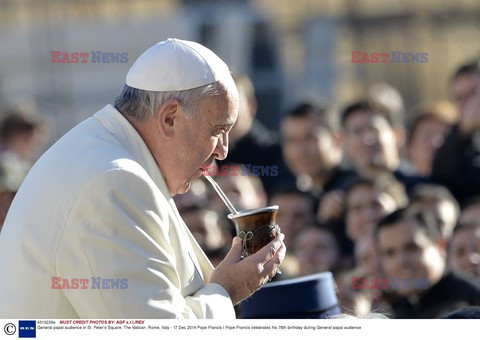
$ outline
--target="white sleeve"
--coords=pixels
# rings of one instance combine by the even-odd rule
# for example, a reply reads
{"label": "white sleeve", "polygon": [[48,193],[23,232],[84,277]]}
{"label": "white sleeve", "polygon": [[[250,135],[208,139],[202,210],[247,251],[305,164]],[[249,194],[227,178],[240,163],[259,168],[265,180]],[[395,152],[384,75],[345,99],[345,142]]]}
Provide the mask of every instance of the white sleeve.
{"label": "white sleeve", "polygon": [[[227,319],[235,317],[232,303],[226,290],[218,284],[199,283],[195,291],[191,292],[192,286],[185,287],[185,281],[199,279],[198,274],[193,275],[196,270],[190,258],[183,252],[182,243],[190,241],[179,238],[179,233],[168,214],[169,207],[165,198],[151,180],[140,171],[134,172],[117,169],[108,171],[98,178],[92,180],[80,193],[68,217],[68,221],[55,256],[55,262],[58,276],[64,278],[90,278],[87,289],[65,289],[64,291],[73,307],[82,318],[216,318]],[[119,284],[112,282],[116,287],[103,289],[92,288],[92,278],[119,280]],[[182,275],[192,272],[192,277],[182,281]]]}

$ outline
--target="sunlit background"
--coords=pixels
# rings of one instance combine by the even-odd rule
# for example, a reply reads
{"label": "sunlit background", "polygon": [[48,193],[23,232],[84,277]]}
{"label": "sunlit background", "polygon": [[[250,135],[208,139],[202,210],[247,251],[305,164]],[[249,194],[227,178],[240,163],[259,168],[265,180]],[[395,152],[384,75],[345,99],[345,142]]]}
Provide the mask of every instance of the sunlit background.
{"label": "sunlit background", "polygon": [[[129,67],[146,48],[168,37],[175,37],[197,41],[208,46],[226,61],[234,71],[246,73],[253,79],[259,101],[258,118],[276,129],[280,113],[300,99],[313,99],[327,103],[332,107],[340,107],[363,95],[375,84],[388,83],[400,91],[407,109],[428,101],[448,98],[447,82],[455,67],[480,55],[480,2],[475,0],[442,1],[438,0],[372,0],[366,1],[344,0],[225,0],[219,1],[183,0],[0,0],[0,106],[27,105],[50,117],[52,143],[77,123],[111,102],[122,86]],[[51,63],[51,51],[128,53],[128,63],[71,64]],[[428,54],[428,63],[408,64],[377,63],[353,64],[351,54],[353,50],[372,53],[398,51]]]}

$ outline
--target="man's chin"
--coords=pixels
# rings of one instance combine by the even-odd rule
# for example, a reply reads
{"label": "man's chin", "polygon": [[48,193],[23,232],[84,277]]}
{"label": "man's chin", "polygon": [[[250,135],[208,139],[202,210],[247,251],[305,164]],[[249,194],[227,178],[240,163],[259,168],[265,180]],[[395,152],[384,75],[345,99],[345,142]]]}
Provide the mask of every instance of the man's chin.
{"label": "man's chin", "polygon": [[175,191],[175,193],[171,196],[180,195],[186,193],[190,188],[191,184],[191,180],[190,180],[183,182]]}
{"label": "man's chin", "polygon": [[187,192],[190,188],[191,186],[191,182],[195,179],[199,178],[202,176],[202,172],[200,168],[192,177],[182,183],[181,185],[178,189],[176,194],[183,194]]}

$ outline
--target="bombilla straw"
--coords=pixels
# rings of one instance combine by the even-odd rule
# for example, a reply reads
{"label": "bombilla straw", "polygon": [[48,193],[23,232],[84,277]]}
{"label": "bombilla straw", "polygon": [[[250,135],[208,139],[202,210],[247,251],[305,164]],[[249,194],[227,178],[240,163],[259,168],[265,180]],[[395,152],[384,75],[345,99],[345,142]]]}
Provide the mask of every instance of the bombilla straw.
{"label": "bombilla straw", "polygon": [[206,172],[202,172],[203,176],[207,179],[215,190],[222,200],[232,214],[237,215],[238,213],[237,211],[227,197],[220,187]]}

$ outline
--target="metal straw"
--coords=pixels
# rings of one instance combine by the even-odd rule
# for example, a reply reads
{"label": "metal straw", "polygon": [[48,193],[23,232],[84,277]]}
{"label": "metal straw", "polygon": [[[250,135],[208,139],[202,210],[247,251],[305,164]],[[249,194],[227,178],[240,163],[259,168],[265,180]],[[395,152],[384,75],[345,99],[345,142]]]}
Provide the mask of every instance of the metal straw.
{"label": "metal straw", "polygon": [[[218,184],[204,171],[202,173],[204,177],[208,180],[222,200],[232,214],[237,215],[238,213],[237,211],[227,197]],[[281,271],[278,267],[276,271],[278,275],[283,273]],[[271,280],[272,279],[268,280],[271,281]]]}
{"label": "metal straw", "polygon": [[235,215],[239,213],[237,211],[234,207],[225,194],[217,183],[205,172],[203,172],[204,177],[208,180],[215,190],[220,197],[231,213]]}

